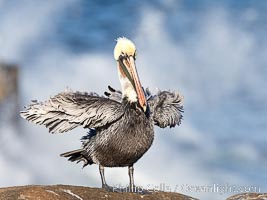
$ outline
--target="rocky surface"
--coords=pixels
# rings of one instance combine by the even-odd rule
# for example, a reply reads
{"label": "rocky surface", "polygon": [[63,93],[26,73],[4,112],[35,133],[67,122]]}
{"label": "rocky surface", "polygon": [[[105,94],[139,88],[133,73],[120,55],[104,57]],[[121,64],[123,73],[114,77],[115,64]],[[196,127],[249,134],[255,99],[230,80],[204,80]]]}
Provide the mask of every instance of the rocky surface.
{"label": "rocky surface", "polygon": [[16,187],[0,188],[0,200],[91,200],[89,199],[96,200],[147,200],[196,200],[194,198],[177,193],[160,192],[156,192],[149,194],[144,195],[138,194],[128,193],[112,192],[108,192],[102,189],[97,188],[93,188],[78,186],[59,185],[49,186],[37,186],[20,186]]}
{"label": "rocky surface", "polygon": [[[165,192],[156,192],[149,194],[144,195],[124,192],[108,192],[102,189],[97,188],[93,188],[78,186],[61,185],[45,186],[41,186],[33,185],[31,186],[20,186],[14,187],[0,188],[0,200],[92,200],[154,200],[196,200],[196,198],[177,193]],[[263,194],[255,193],[243,193],[241,194],[236,194],[226,199],[229,200],[267,200],[267,193],[261,193]]]}
{"label": "rocky surface", "polygon": [[244,193],[240,194],[234,195],[226,199],[229,200],[267,200],[267,193]]}

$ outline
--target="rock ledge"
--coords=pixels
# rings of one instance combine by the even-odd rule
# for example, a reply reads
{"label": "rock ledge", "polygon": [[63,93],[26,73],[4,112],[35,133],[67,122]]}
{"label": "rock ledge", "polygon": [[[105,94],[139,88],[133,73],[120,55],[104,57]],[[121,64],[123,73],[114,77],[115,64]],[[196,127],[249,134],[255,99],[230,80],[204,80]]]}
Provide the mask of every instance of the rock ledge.
{"label": "rock ledge", "polygon": [[91,199],[98,200],[140,200],[138,199],[147,200],[194,200],[196,199],[182,194],[177,193],[163,192],[155,192],[151,194],[145,195],[138,194],[128,193],[108,192],[102,189],[78,186],[62,185],[43,186],[35,185],[31,185],[29,186],[20,186],[14,187],[0,188],[0,200],[61,200],[87,200]]}

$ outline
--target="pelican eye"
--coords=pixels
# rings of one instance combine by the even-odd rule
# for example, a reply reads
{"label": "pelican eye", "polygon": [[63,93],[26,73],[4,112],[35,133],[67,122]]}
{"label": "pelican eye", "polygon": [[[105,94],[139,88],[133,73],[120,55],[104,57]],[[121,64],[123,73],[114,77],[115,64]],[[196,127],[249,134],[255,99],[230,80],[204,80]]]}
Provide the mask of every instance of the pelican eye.
{"label": "pelican eye", "polygon": [[127,57],[127,55],[123,53],[119,56],[120,61],[121,60],[128,58]]}
{"label": "pelican eye", "polygon": [[[130,54],[130,56],[126,53],[122,52],[121,53],[119,57],[119,59],[124,60],[122,59],[127,59],[127,58],[131,56]],[[136,51],[133,56],[132,54],[133,59],[134,58],[135,61],[136,59]]]}

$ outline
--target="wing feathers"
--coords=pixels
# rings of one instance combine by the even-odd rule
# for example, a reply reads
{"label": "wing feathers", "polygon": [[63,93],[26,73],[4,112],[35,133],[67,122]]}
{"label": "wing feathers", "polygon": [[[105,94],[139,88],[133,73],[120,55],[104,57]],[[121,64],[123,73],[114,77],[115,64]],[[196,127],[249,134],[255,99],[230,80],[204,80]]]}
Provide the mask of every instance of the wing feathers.
{"label": "wing feathers", "polygon": [[50,132],[55,133],[60,133],[68,131],[78,126],[82,126],[85,128],[95,128],[103,126],[113,122],[119,119],[123,114],[123,110],[120,103],[113,100],[102,97],[100,97],[95,93],[89,93],[91,94],[76,92],[63,92],[49,99],[48,101],[42,102],[33,101],[32,104],[26,107],[26,110],[21,112],[21,116],[27,120],[37,124],[44,125],[48,128]]}
{"label": "wing feathers", "polygon": [[[109,91],[104,94],[109,98],[101,97],[95,93],[84,93],[68,91],[60,93],[44,102],[32,101],[32,104],[26,107],[26,110],[21,112],[22,117],[31,122],[41,125],[45,125],[51,133],[62,133],[73,129],[79,126],[83,126],[85,128],[96,128],[104,126],[118,120],[123,115],[124,111],[121,103],[122,95],[120,91],[116,90],[109,86]],[[153,96],[147,88],[146,91],[146,95],[150,110],[152,116],[155,124],[162,128],[168,127],[173,127],[181,123],[183,108],[183,96],[177,92],[163,91],[158,92],[158,94]]]}
{"label": "wing feathers", "polygon": [[173,127],[177,126],[175,125],[180,125],[182,117],[183,107],[183,96],[181,95],[177,92],[164,91],[160,91],[157,95],[153,96],[148,101],[152,114],[155,124],[162,128],[164,128],[168,126]]}
{"label": "wing feathers", "polygon": [[110,100],[111,99],[115,101],[120,102],[122,101],[122,95],[121,91],[117,90],[116,90],[110,86],[108,86],[108,90],[110,91],[104,93],[106,97],[107,96]]}

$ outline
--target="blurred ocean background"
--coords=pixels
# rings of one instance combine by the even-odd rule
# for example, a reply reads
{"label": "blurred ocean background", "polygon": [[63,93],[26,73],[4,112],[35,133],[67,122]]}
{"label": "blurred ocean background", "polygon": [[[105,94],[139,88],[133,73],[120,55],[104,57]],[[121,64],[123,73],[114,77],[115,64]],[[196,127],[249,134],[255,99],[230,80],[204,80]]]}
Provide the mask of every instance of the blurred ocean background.
{"label": "blurred ocean background", "polygon": [[[221,199],[239,192],[244,192],[244,188],[263,192],[267,192],[267,32],[267,1],[233,0],[220,1],[204,0],[197,1],[189,0],[114,1],[98,0],[33,1],[29,0],[0,0],[0,62],[19,65],[19,110],[33,99],[45,100],[69,87],[74,90],[85,91],[93,91],[103,94],[108,85],[120,89],[113,53],[116,38],[123,36],[130,38],[135,42],[138,50],[137,66],[142,84],[154,91],[161,89],[179,90],[185,96],[185,107],[184,119],[180,127],[163,129],[156,128],[155,140],[151,149],[135,164],[135,181],[137,185],[179,192],[203,199]],[[24,121],[18,115],[18,110],[14,110],[12,101],[2,101],[0,107],[0,187],[31,184],[67,184],[100,187],[101,183],[97,165],[82,168],[82,164],[77,165],[59,157],[60,153],[81,147],[80,139],[87,131],[81,128],[68,133],[55,135],[49,134],[47,129]],[[106,177],[109,184],[128,185],[127,168],[107,169]]]}

